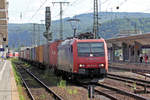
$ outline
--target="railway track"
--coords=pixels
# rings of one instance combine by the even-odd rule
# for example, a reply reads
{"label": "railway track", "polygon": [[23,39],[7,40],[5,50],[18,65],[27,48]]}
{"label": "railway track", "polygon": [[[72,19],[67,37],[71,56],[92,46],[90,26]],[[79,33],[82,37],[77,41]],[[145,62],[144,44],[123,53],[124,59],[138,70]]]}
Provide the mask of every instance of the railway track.
{"label": "railway track", "polygon": [[115,78],[113,79],[117,78],[115,79],[121,79],[125,81],[126,81],[130,82],[127,80],[136,81],[137,84],[139,81],[139,85],[143,85],[142,84],[147,86],[150,87],[150,81],[148,81],[140,79],[134,78],[123,76],[112,74],[109,73],[107,74],[108,78]]}
{"label": "railway track", "polygon": [[147,70],[143,69],[142,70],[140,69],[134,68],[130,68],[118,67],[109,66],[109,69],[120,70],[132,72],[140,72],[144,73],[142,72],[146,73],[150,73],[150,70],[148,68]]}
{"label": "railway track", "polygon": [[[22,79],[23,83],[25,86],[29,96],[31,100],[36,100],[36,99],[40,100],[39,94],[40,96],[41,94],[41,100],[63,100],[63,98],[62,98],[58,95],[46,85],[35,76],[30,72],[26,69],[22,68],[24,69],[16,68],[19,70],[21,79]],[[39,89],[34,89],[34,88],[38,88]],[[36,82],[38,83],[35,83]]]}
{"label": "railway track", "polygon": [[[139,86],[142,86],[144,89],[145,94],[146,93],[150,93],[150,90],[146,88],[150,88],[150,85],[148,84],[143,83],[139,82],[136,82],[131,80],[123,79],[115,77],[108,76],[107,78],[114,80],[120,81],[128,83],[135,84]],[[135,91],[135,93],[136,93],[136,92]]]}
{"label": "railway track", "polygon": [[[120,88],[115,88],[115,87],[104,84],[94,83],[96,84],[92,84],[96,86],[94,90],[96,94],[105,96],[106,97],[110,99],[111,100],[150,100],[150,99],[147,98],[133,93],[123,90],[119,89]],[[82,88],[88,89],[88,88],[87,84],[77,83],[78,85],[84,87]]]}
{"label": "railway track", "polygon": [[[96,96],[101,96],[101,95],[111,100],[149,100],[149,99],[142,96],[136,95],[136,94],[121,90],[120,90],[116,88],[114,89],[115,88],[111,86],[109,87],[108,85],[100,84],[96,84],[95,83],[96,87],[103,87],[101,89],[97,88],[95,89],[95,93],[96,95],[94,96],[98,97]],[[32,77],[35,76],[31,74],[33,73],[31,73],[30,72],[31,71],[29,71],[25,69],[24,69],[28,74],[29,72],[30,74]],[[87,89],[88,89],[88,87],[82,84],[83,85],[79,85],[81,86]],[[129,99],[131,98],[137,98],[135,99]],[[130,98],[128,99],[123,99],[125,98]],[[59,100],[63,100],[61,99],[56,99]],[[36,82],[38,79],[37,77],[37,79]],[[33,98],[32,100],[34,100]]]}
{"label": "railway track", "polygon": [[[116,80],[116,83],[118,81],[123,82],[122,85],[123,83],[125,84],[121,86],[124,86],[119,88],[124,89],[131,92],[131,90],[129,90],[129,87],[133,88],[132,89],[132,93],[141,95],[142,93],[142,96],[146,97],[150,97],[149,92],[150,94],[150,83],[149,85],[150,81],[140,79],[134,78],[123,76],[112,74],[108,74],[107,78],[112,80]],[[126,89],[124,87],[125,85]],[[120,86],[115,86],[118,87]],[[127,84],[128,83],[130,84]]]}
{"label": "railway track", "polygon": [[146,78],[150,78],[150,75],[144,74],[146,73],[136,72],[132,72],[143,76]]}
{"label": "railway track", "polygon": [[[95,93],[99,95],[102,95],[106,97],[111,100],[120,100],[118,98],[110,94],[104,92],[97,89],[94,89]],[[72,83],[82,87],[86,89],[88,89],[88,88],[87,84],[76,82],[78,83]],[[95,94],[94,96],[96,96]]]}
{"label": "railway track", "polygon": [[30,97],[31,100],[35,100],[35,99],[30,90],[27,84],[23,78],[22,77],[20,73],[19,74],[21,79],[25,87],[29,97]]}
{"label": "railway track", "polygon": [[[110,99],[111,100],[121,100],[119,99],[118,99],[114,96],[110,94],[108,94],[102,91],[98,90],[95,89],[96,94],[95,97],[96,97],[97,95],[98,99],[99,100],[99,98],[102,98],[99,96],[103,96],[109,99],[106,100]],[[88,86],[86,86],[82,84],[82,85],[79,83],[75,83],[73,82],[73,84],[76,84],[78,86],[80,86],[86,89],[88,89]],[[70,81],[68,82],[72,84],[72,82],[71,83]],[[94,98],[94,100],[95,100],[95,99]],[[97,99],[96,98],[96,100],[97,100]]]}
{"label": "railway track", "polygon": [[[100,84],[98,83],[94,85],[98,86],[108,89],[115,91],[120,94],[125,95],[128,97],[134,98],[132,99],[134,100],[150,100],[150,99],[147,98],[133,93],[123,90],[120,89],[115,87],[104,84]],[[132,100],[131,98],[130,100]]]}

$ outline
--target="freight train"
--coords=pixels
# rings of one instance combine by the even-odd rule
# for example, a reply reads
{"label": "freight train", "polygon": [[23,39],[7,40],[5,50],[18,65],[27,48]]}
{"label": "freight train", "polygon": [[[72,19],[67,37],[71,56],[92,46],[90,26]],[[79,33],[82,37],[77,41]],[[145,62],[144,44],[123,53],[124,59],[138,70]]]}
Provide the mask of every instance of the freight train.
{"label": "freight train", "polygon": [[19,53],[17,52],[9,52],[7,53],[6,54],[6,58],[18,58],[19,57]]}
{"label": "freight train", "polygon": [[107,50],[107,46],[104,39],[79,39],[73,38],[75,39],[68,39],[63,41],[61,40],[56,41],[43,45],[31,48],[26,49],[19,52],[19,58],[28,62],[33,63],[40,67],[49,66],[47,67],[53,68],[56,75],[60,75],[64,78],[66,79],[70,79],[91,80],[96,80],[103,79],[106,77],[108,69],[108,61]]}

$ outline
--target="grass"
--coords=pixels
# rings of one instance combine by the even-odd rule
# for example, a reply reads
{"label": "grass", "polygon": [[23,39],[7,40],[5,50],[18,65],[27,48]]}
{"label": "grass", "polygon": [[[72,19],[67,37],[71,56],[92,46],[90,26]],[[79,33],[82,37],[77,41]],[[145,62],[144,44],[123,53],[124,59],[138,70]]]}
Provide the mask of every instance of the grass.
{"label": "grass", "polygon": [[40,97],[40,99],[45,100],[46,99],[46,95],[42,94]]}
{"label": "grass", "polygon": [[66,81],[65,80],[61,80],[58,84],[57,86],[61,88],[66,88]]}
{"label": "grass", "polygon": [[20,76],[19,78],[19,73],[18,73],[16,68],[14,62],[17,62],[19,60],[17,59],[11,59],[11,62],[14,75],[16,83],[18,88],[19,96],[20,100],[26,100],[24,96],[23,96],[22,83]]}
{"label": "grass", "polygon": [[77,92],[77,89],[67,89],[67,90],[70,95],[75,94],[77,94],[78,90]]}
{"label": "grass", "polygon": [[[44,72],[42,71],[40,75],[43,79],[49,80],[52,84],[53,85],[58,87],[61,88],[65,89],[68,94],[70,95],[74,95],[78,94],[78,90],[76,89],[72,89],[67,87],[67,85],[66,81],[61,78],[62,79],[55,79],[58,77],[56,77],[52,74],[50,70],[45,70]],[[24,95],[22,95],[23,93],[23,88],[22,90],[23,85],[22,87],[22,82],[19,76],[19,74],[16,69],[14,62],[18,62],[18,60],[16,59],[11,59],[13,67],[14,75],[15,73],[15,78],[17,85],[19,94],[20,100],[26,100]],[[25,66],[32,67],[30,64],[23,62],[22,64]],[[47,97],[44,95],[40,95],[39,98],[43,100]],[[37,84],[33,82],[31,82],[34,84]],[[50,77],[51,75],[51,79]],[[57,81],[54,81],[55,80]]]}
{"label": "grass", "polygon": [[60,88],[64,88],[67,89],[68,94],[73,95],[73,94],[77,94],[78,92],[78,90],[76,89],[71,89],[66,87],[66,81],[65,80],[61,80],[58,84],[57,86]]}

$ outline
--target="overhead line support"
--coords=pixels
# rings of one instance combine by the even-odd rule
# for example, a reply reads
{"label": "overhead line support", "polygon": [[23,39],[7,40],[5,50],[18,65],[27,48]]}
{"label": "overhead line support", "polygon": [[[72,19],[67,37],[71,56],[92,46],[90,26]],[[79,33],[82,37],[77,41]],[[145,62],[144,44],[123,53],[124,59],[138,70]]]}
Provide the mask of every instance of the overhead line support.
{"label": "overhead line support", "polygon": [[94,0],[94,9],[93,22],[93,30],[95,40],[97,37],[98,39],[98,24],[99,26],[98,19],[98,0]]}
{"label": "overhead line support", "polygon": [[57,3],[60,4],[60,38],[62,41],[63,37],[63,24],[62,20],[63,8],[62,9],[63,4],[69,4],[69,2],[52,2],[53,5]]}

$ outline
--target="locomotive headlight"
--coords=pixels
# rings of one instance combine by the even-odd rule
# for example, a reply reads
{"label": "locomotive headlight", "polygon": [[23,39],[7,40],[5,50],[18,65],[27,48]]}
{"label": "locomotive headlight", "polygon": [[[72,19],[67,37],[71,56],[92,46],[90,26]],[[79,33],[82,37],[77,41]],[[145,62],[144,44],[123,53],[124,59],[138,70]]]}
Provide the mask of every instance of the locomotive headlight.
{"label": "locomotive headlight", "polygon": [[104,67],[104,64],[99,64],[99,67]]}
{"label": "locomotive headlight", "polygon": [[85,65],[83,64],[79,64],[79,67],[85,67]]}

